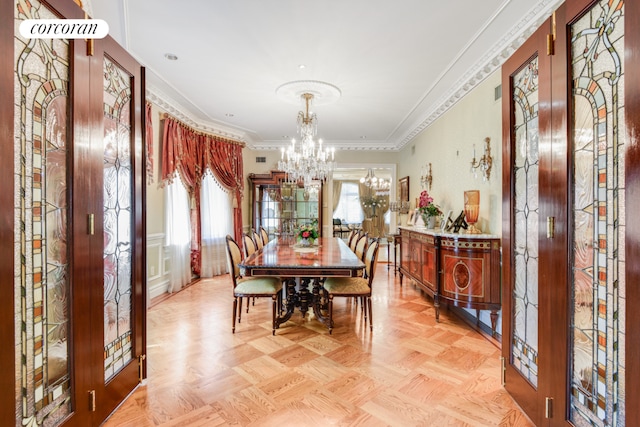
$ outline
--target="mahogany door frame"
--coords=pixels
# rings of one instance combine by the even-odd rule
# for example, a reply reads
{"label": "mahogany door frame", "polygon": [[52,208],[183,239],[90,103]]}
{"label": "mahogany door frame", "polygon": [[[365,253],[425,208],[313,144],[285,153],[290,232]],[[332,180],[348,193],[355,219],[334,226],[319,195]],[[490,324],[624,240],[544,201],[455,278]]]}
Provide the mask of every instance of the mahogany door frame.
{"label": "mahogany door frame", "polygon": [[[640,389],[640,318],[640,311],[637,307],[640,302],[640,253],[640,223],[635,215],[640,204],[640,75],[637,71],[640,67],[640,3],[627,0],[625,4],[625,66],[627,70],[634,70],[625,74],[625,117],[628,147],[625,160],[626,182],[625,194],[627,207],[625,220],[626,234],[625,272],[626,278],[626,323],[625,340],[626,354],[625,361],[626,365],[625,380],[627,398],[634,395],[632,391]],[[640,426],[640,405],[631,404],[628,398],[625,407],[625,418],[628,426]]]}
{"label": "mahogany door frame", "polygon": [[[570,140],[568,104],[571,92],[569,85],[568,43],[567,28],[564,24],[566,20],[566,3],[560,6],[555,12],[556,27],[553,54],[549,56],[550,62],[547,74],[549,79],[548,114],[543,115],[547,121],[543,124],[548,128],[548,143],[549,169],[540,169],[541,185],[545,190],[545,197],[540,200],[540,243],[539,248],[541,271],[539,278],[545,291],[539,294],[545,298],[544,304],[548,309],[540,315],[542,323],[541,345],[548,357],[540,362],[541,368],[546,373],[539,379],[543,394],[540,400],[542,419],[552,425],[565,425],[568,413],[568,395],[570,387],[569,372],[569,349],[570,275],[569,259],[572,252],[571,232],[572,228],[569,212],[571,182],[570,177]],[[547,219],[550,217],[554,218],[554,235],[551,239],[547,235]],[[550,406],[550,419],[544,419],[546,398],[552,398]],[[548,34],[552,34],[553,28],[549,27]],[[567,262],[557,262],[563,259]]]}
{"label": "mahogany door frame", "polygon": [[[502,193],[503,224],[502,237],[502,307],[503,331],[502,354],[504,361],[504,386],[535,424],[540,425],[542,420],[536,415],[541,413],[541,386],[539,382],[537,388],[532,386],[510,363],[512,343],[512,315],[513,311],[511,286],[515,279],[515,269],[512,264],[514,256],[513,244],[515,236],[514,200],[512,196],[515,192],[515,184],[512,178],[514,144],[512,131],[514,122],[514,116],[511,108],[513,88],[512,77],[537,55],[539,68],[548,67],[549,59],[546,55],[546,35],[550,26],[550,18],[532,34],[529,38],[502,66],[502,83],[503,91],[502,114],[502,180],[503,184]],[[539,104],[545,101],[544,94],[548,92],[549,82],[538,77]],[[539,308],[539,334],[543,326],[542,309]],[[540,124],[544,119],[539,111],[538,123],[540,132],[545,128]],[[539,355],[546,351],[539,340]],[[543,287],[539,287],[539,307],[543,299],[540,294]],[[541,132],[538,144],[542,145],[544,137]],[[539,366],[539,374],[543,368]]]}
{"label": "mahogany door frame", "polygon": [[[131,100],[132,106],[130,110],[132,127],[131,143],[132,169],[132,229],[141,231],[132,234],[132,284],[131,304],[134,317],[131,319],[132,337],[132,360],[126,365],[106,383],[97,379],[104,378],[104,323],[99,321],[99,330],[93,330],[91,347],[93,360],[92,365],[98,368],[94,376],[98,405],[94,418],[100,424],[139,383],[141,370],[144,378],[146,362],[139,366],[137,358],[146,353],[146,278],[145,257],[146,235],[144,210],[145,166],[145,153],[143,139],[145,106],[144,77],[143,69],[138,62],[109,36],[95,43],[94,53],[90,61],[90,74],[94,76],[103,74],[104,58],[106,57],[131,75]],[[100,172],[94,176],[102,176],[104,149],[103,103],[94,101],[103,99],[103,80],[94,78],[91,83],[91,94],[92,102],[90,106],[92,121],[96,125],[91,127],[91,154],[92,168]],[[95,235],[97,242],[92,242],[92,252],[96,257],[92,262],[99,261],[99,265],[103,265],[104,229],[102,197],[95,197],[96,202],[92,209],[96,214],[96,228]],[[102,320],[104,297],[103,287],[91,295],[92,307]],[[91,194],[103,194],[103,179],[97,179]],[[103,278],[101,274],[99,278],[101,283]]]}
{"label": "mahogany door frame", "polygon": [[7,100],[14,100],[14,61],[5,59],[14,58],[14,2],[2,1],[0,5],[0,57],[5,58],[0,64],[0,99],[4,100],[0,104],[0,149],[2,153],[0,157],[0,212],[0,240],[2,246],[0,258],[0,338],[4,344],[0,350],[0,366],[12,368],[0,377],[0,419],[15,419],[15,329],[14,288],[14,257],[12,256],[14,248],[14,171],[14,103]]}
{"label": "mahogany door frame", "polygon": [[[541,88],[539,124],[541,130],[540,149],[552,155],[548,169],[541,166],[539,188],[545,192],[545,199],[540,201],[540,254],[546,253],[545,258],[550,266],[540,267],[539,283],[547,283],[539,289],[539,336],[546,338],[539,342],[540,358],[538,388],[538,398],[532,401],[527,398],[526,381],[518,379],[507,365],[507,389],[537,425],[573,425],[569,420],[570,400],[570,320],[571,281],[568,255],[572,250],[569,214],[571,207],[572,133],[570,119],[571,97],[569,58],[569,26],[598,0],[569,0],[556,10],[556,30],[555,50],[547,74],[552,90],[545,99]],[[634,216],[633,207],[640,206],[640,73],[628,72],[640,68],[640,5],[636,2],[625,2],[625,124],[626,128],[625,187],[626,210],[625,225],[625,276],[626,280],[625,341],[625,420],[627,425],[640,425],[640,407],[631,403],[632,390],[637,390],[640,385],[640,339],[640,310],[632,309],[640,300],[640,268],[640,232],[640,224]],[[509,290],[512,274],[512,228],[507,225],[503,229],[503,336],[508,337],[503,343],[503,354],[507,360],[510,353],[511,321],[511,302]],[[513,224],[511,197],[512,192],[510,154],[511,147],[511,114],[508,102],[503,102],[503,217]],[[503,70],[511,64],[524,63],[528,55],[521,52],[537,36],[536,32],[505,64]],[[555,240],[544,237],[547,216],[556,217]],[[544,419],[544,401],[547,396],[553,399],[551,419]],[[511,93],[509,75],[503,71],[503,93]],[[545,42],[539,39],[540,58],[546,57]],[[553,144],[556,148],[551,152],[542,144]],[[548,129],[546,140],[542,140],[543,129]],[[539,77],[540,87],[544,82],[542,70]],[[551,29],[543,25],[548,34]]]}
{"label": "mahogany door frame", "polygon": [[[102,99],[102,61],[87,55],[87,41],[81,40],[69,40],[70,76],[68,107],[69,153],[68,172],[70,253],[69,272],[71,281],[69,358],[71,364],[72,412],[63,424],[73,426],[99,425],[138,383],[138,363],[132,364],[135,382],[127,392],[112,381],[98,393],[98,409],[95,413],[90,410],[88,391],[104,383],[103,342],[103,322],[95,320],[104,316],[103,301],[104,297],[102,268],[97,271],[94,267],[103,265],[103,236],[97,231],[92,237],[87,234],[87,212],[103,212],[101,180],[87,179],[87,173],[102,176],[103,164],[102,103],[94,107],[89,100],[90,87],[94,99]],[[1,102],[0,107],[0,147],[3,153],[0,157],[0,245],[0,337],[4,344],[0,350],[0,363],[7,371],[0,381],[0,419],[16,420],[15,325],[14,242],[14,102]],[[146,351],[146,261],[145,183],[144,116],[145,100],[144,69],[127,53],[108,37],[94,42],[101,52],[106,49],[117,62],[124,62],[129,70],[136,69],[134,84],[132,88],[135,107],[131,112],[135,125],[132,145],[135,162],[132,166],[134,199],[133,223],[137,232],[132,243],[133,256],[136,260],[132,270],[133,289],[132,304],[136,307],[133,332],[137,337],[132,350],[134,357]],[[0,53],[5,58],[14,58],[15,2],[0,2]],[[0,97],[4,100],[14,100],[15,64],[13,60],[0,61]],[[85,13],[71,0],[39,0],[61,18],[85,18]],[[100,62],[99,78],[90,78],[91,62]],[[93,336],[94,342],[101,341],[99,348],[89,342]],[[142,365],[142,376],[146,377],[146,364]]]}

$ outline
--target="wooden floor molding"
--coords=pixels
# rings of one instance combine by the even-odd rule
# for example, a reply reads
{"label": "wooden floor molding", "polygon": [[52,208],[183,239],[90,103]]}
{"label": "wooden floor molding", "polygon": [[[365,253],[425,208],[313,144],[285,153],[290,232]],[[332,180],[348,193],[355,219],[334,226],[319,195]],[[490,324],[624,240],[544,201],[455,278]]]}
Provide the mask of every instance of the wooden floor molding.
{"label": "wooden floor molding", "polygon": [[373,293],[373,332],[363,323],[362,311],[351,299],[337,298],[334,302],[335,327],[332,336],[309,312],[304,319],[298,312],[272,336],[270,322],[271,304],[259,300],[244,313],[235,334],[231,333],[232,290],[228,275],[200,281],[152,306],[148,312],[148,377],[111,416],[104,427],[140,426],[328,426],[533,426],[500,384],[500,350],[453,313],[442,309],[439,323],[435,322],[433,303],[414,285],[399,286],[399,280],[385,263],[379,263]]}

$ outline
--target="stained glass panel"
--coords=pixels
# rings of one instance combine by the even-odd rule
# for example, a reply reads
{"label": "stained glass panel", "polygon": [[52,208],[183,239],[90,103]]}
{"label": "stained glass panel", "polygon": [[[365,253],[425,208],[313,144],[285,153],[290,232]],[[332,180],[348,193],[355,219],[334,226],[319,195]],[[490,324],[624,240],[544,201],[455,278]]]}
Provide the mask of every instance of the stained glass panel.
{"label": "stained glass panel", "polygon": [[[14,41],[15,53],[15,91],[14,95],[15,125],[15,167],[15,219],[14,224],[15,246],[16,370],[17,425],[55,425],[71,412],[69,352],[69,324],[68,205],[67,179],[68,175],[67,120],[69,73],[69,48],[67,40],[23,39],[17,31]],[[20,21],[28,19],[55,19],[55,15],[36,0],[29,2],[17,2],[15,11],[16,30]]]}
{"label": "stained glass panel", "polygon": [[624,249],[621,244],[624,240],[624,148],[624,72],[623,1],[608,0],[598,3],[571,27],[573,95],[573,211],[572,291],[571,358],[571,421],[578,426],[609,426],[624,425],[624,347],[624,320],[620,317],[624,310]]}
{"label": "stained glass panel", "polygon": [[131,163],[131,128],[130,105],[131,95],[130,78],[127,73],[105,57],[104,74],[104,245],[104,354],[105,380],[111,378],[132,358],[131,337],[131,300],[132,278],[131,264],[132,258],[132,186]]}
{"label": "stained glass panel", "polygon": [[515,187],[514,220],[515,225],[514,238],[514,259],[515,271],[513,295],[511,363],[533,386],[537,387],[538,375],[538,174],[538,60],[536,56],[513,77],[513,98],[515,115],[514,128],[514,183]]}

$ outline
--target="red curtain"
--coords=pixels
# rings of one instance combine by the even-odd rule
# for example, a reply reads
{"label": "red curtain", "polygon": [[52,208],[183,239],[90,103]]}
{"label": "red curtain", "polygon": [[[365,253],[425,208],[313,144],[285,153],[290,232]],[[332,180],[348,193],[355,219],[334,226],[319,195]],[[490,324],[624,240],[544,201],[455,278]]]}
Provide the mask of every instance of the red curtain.
{"label": "red curtain", "polygon": [[146,159],[146,166],[147,184],[153,184],[153,135],[152,112],[152,107],[150,103],[146,103],[145,120],[146,124],[145,133]]}
{"label": "red curtain", "polygon": [[171,182],[176,170],[179,174],[189,193],[192,202],[191,215],[192,240],[191,255],[191,266],[194,273],[199,275],[201,267],[201,248],[200,187],[204,173],[208,167],[218,182],[234,193],[234,238],[237,242],[241,242],[242,230],[242,217],[241,204],[244,188],[242,151],[245,144],[212,135],[204,134],[190,128],[170,117],[164,119],[164,126],[162,156],[162,182]]}

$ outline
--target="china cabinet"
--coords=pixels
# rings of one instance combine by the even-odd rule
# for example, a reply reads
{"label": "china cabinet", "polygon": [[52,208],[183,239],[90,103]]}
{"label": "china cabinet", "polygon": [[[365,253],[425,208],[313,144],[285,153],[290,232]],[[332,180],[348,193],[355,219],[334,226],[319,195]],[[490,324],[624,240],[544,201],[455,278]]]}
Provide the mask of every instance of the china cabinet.
{"label": "china cabinet", "polygon": [[292,233],[296,227],[305,224],[311,224],[317,221],[319,233],[322,233],[322,183],[319,181],[314,185],[307,189],[295,183],[287,182],[285,173],[281,171],[272,171],[267,174],[249,174],[250,193],[249,197],[251,221],[251,227],[255,229],[264,228],[271,238],[279,235]]}

